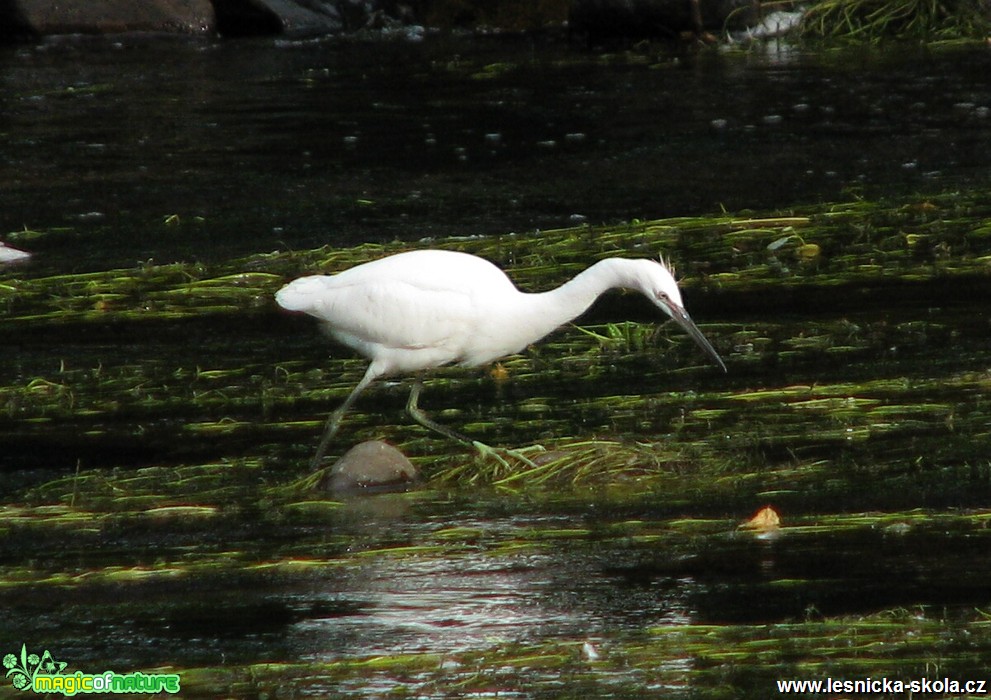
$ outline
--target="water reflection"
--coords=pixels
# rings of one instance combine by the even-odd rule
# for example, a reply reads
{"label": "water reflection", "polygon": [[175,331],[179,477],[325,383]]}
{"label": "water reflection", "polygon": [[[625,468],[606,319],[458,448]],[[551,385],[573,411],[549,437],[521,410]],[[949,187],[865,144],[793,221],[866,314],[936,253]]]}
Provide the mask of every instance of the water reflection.
{"label": "water reflection", "polygon": [[[30,590],[11,587],[2,596],[9,618],[0,642],[12,649],[26,628],[82,667],[227,666],[282,661],[300,664],[424,654],[430,674],[445,675],[444,657],[563,643],[577,661],[586,642],[607,656],[619,646],[627,650],[678,630],[710,625],[768,626],[864,614],[910,606],[917,616],[966,617],[987,603],[988,530],[980,519],[916,516],[901,520],[806,517],[769,541],[738,530],[732,520],[653,519],[649,501],[639,511],[587,505],[582,514],[557,514],[513,500],[456,505],[389,496],[368,499],[388,504],[383,512],[339,512],[328,518],[303,517],[282,525],[259,524],[255,533],[242,522],[189,524],[182,534],[192,542],[215,539],[221,547],[191,547],[174,531],[163,545],[161,526],[125,529],[116,543],[106,531],[101,548],[64,552],[53,549],[48,561],[54,572],[100,571],[103,564],[133,566],[133,552],[156,551],[155,560],[164,563],[214,554],[223,565],[219,569],[116,584],[99,580],[62,589],[56,607]],[[686,681],[699,659],[676,646],[649,664],[654,677]],[[371,693],[369,683],[402,684],[387,672],[355,687]],[[612,680],[620,684],[633,684],[643,669],[629,668]]]}
{"label": "water reflection", "polygon": [[[436,525],[376,521],[352,522],[354,547],[340,576],[298,594],[296,604],[305,609],[328,612],[304,617],[285,631],[288,646],[306,658],[327,660],[341,657],[414,653],[446,654],[483,649],[495,645],[538,643],[547,639],[594,639],[628,623],[632,628],[685,618],[687,614],[669,592],[611,596],[609,576],[603,574],[598,560],[602,553],[580,547],[566,553],[532,540],[533,533],[573,527],[571,518],[549,515],[518,515],[499,520],[482,520],[469,514],[446,518]],[[381,539],[400,543],[403,548],[424,546],[430,549],[420,555],[407,549],[380,553]],[[379,541],[379,548],[362,551],[372,536]]]}
{"label": "water reflection", "polygon": [[295,625],[289,634],[294,647],[308,650],[321,649],[331,656],[344,655],[457,652],[483,648],[487,645],[531,641],[546,634],[580,634],[581,616],[575,611],[551,610],[543,601],[548,587],[541,556],[522,557],[510,562],[495,560],[484,554],[472,554],[453,559],[433,558],[421,560],[404,558],[367,565],[350,575],[344,590],[330,593],[326,602],[355,608],[355,614],[306,621]]}
{"label": "water reflection", "polygon": [[669,57],[660,53],[603,58],[553,43],[467,42],[440,39],[416,44],[346,45],[323,43],[136,41],[117,44],[70,40],[0,51],[1,108],[8,136],[0,165],[4,194],[0,231],[58,229],[34,242],[40,265],[77,269],[135,264],[136,260],[210,259],[226,254],[277,248],[559,227],[575,220],[611,221],[747,208],[772,208],[843,196],[846,188],[893,192],[985,178],[990,162],[988,119],[991,95],[988,52],[897,55],[853,51],[826,58],[786,52]]}
{"label": "water reflection", "polygon": [[[649,629],[712,624],[765,624],[859,614],[905,605],[964,611],[985,601],[983,578],[991,572],[977,562],[989,536],[981,529],[962,523],[937,525],[897,523],[891,526],[788,531],[770,540],[717,524],[703,537],[686,537],[662,522],[622,522],[603,517],[588,530],[576,530],[573,517],[522,515],[490,520],[452,518],[450,527],[479,534],[423,554],[396,554],[354,551],[340,575],[291,596],[286,605],[312,611],[285,629],[285,642],[293,653],[312,660],[413,653],[452,654],[515,644],[536,645],[552,640],[603,642],[637,638]],[[438,545],[429,528],[412,524],[402,539],[409,545]],[[601,536],[596,531],[625,531],[623,535]]]}

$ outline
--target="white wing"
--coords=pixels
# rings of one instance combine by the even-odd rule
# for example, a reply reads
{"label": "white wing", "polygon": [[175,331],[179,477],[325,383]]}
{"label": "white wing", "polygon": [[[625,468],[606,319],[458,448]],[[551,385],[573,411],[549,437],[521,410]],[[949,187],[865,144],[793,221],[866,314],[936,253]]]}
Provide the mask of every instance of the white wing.
{"label": "white wing", "polygon": [[317,318],[333,337],[364,355],[383,364],[389,372],[412,370],[463,361],[481,324],[485,324],[487,301],[508,293],[519,293],[500,269],[481,258],[455,252],[426,250],[400,254],[355,267],[336,275],[304,277],[292,282],[277,293],[277,303],[289,310],[304,312]]}

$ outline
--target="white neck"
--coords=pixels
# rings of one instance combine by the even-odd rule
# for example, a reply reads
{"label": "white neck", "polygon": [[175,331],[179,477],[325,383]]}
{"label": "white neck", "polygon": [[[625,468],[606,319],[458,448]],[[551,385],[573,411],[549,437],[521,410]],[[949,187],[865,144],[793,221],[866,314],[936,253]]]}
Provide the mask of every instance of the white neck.
{"label": "white neck", "polygon": [[524,346],[536,342],[559,327],[571,321],[583,313],[605,292],[612,289],[623,288],[644,292],[638,269],[643,263],[656,264],[651,261],[610,258],[594,264],[561,286],[546,292],[521,295],[520,317],[528,319],[518,335]]}

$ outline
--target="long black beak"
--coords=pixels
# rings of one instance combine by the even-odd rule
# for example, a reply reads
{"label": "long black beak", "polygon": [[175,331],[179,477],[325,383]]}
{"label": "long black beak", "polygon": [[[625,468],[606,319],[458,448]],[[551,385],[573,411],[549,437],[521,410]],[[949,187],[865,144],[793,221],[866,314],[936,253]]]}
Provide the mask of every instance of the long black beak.
{"label": "long black beak", "polygon": [[683,308],[670,303],[667,307],[673,319],[681,328],[685,330],[701,349],[725,372],[728,371],[723,361],[715,349]]}

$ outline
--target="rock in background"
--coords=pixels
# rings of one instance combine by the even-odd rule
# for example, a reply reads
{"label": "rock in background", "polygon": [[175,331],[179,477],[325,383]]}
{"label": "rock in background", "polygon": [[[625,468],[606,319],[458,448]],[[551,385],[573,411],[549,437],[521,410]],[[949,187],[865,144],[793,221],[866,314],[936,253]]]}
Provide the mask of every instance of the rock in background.
{"label": "rock in background", "polygon": [[224,36],[241,36],[279,34],[296,37],[354,33],[366,30],[383,30],[396,29],[416,24],[415,12],[410,4],[393,0],[212,0],[218,16],[218,32]]}
{"label": "rock in background", "polygon": [[109,34],[129,32],[196,34],[218,33],[225,36],[274,35],[309,36],[394,28],[414,24],[414,12],[410,4],[393,0],[82,0],[59,2],[52,0],[0,0],[0,37],[20,36],[33,37],[60,34]]}
{"label": "rock in background", "polygon": [[188,34],[200,34],[214,31],[216,18],[211,0],[86,0],[74,2],[59,2],[51,0],[0,0],[0,36],[29,35],[41,36],[57,34],[141,32],[158,32]]}
{"label": "rock in background", "polygon": [[536,30],[551,26],[561,27],[567,18],[571,0],[421,0],[416,7],[418,15],[427,26],[443,28],[497,29],[511,31],[521,31]]}
{"label": "rock in background", "polygon": [[521,31],[564,26],[567,19],[571,30],[594,40],[603,37],[671,37],[685,30],[699,31],[699,17],[703,28],[718,32],[731,19],[729,27],[739,29],[759,22],[756,0],[645,0],[73,0],[0,0],[0,36],[35,37],[56,34],[109,34],[125,32],[154,32],[215,35],[227,37],[271,35],[298,37],[375,32],[405,32],[414,38],[423,27]]}
{"label": "rock in background", "polygon": [[334,2],[279,0],[212,0],[218,14],[218,32],[225,36],[241,36],[283,34],[294,36],[300,36],[339,33],[343,28],[343,21]]}
{"label": "rock in background", "polygon": [[698,10],[702,27],[696,26],[692,0],[572,0],[569,15],[569,27],[574,32],[588,35],[591,41],[607,37],[627,37],[644,38],[672,36],[684,31],[697,31],[702,29],[719,32],[725,27],[740,29],[759,22],[759,6],[755,0],[698,0]]}

